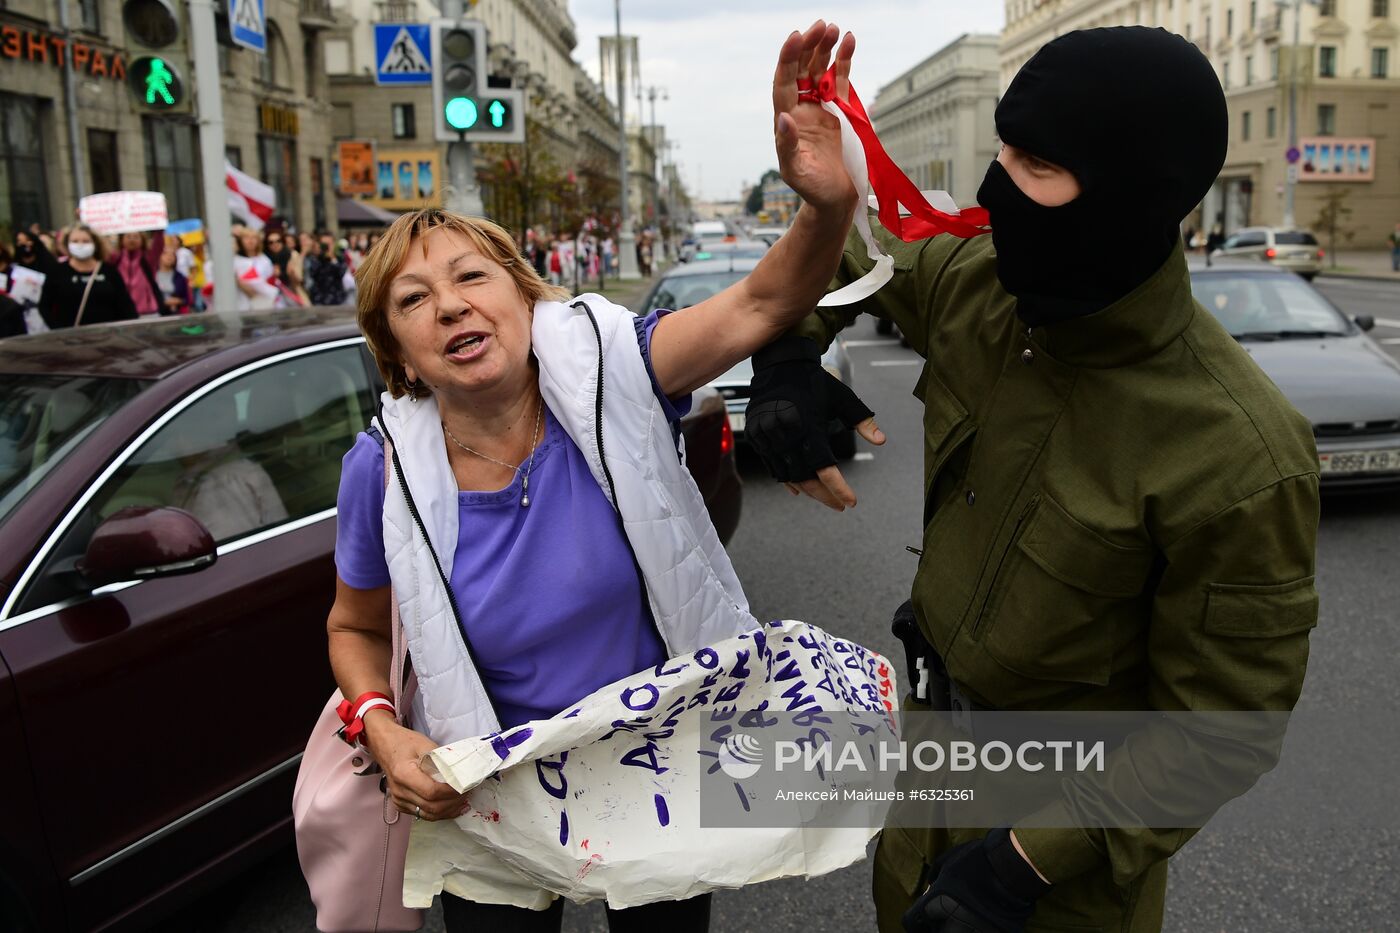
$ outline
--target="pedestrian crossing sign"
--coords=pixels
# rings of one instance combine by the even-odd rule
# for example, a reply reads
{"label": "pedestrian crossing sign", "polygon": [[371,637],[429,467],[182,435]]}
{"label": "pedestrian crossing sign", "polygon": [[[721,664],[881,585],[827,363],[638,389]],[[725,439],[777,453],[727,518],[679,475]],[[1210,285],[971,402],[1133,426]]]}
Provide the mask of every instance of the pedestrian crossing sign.
{"label": "pedestrian crossing sign", "polygon": [[236,44],[259,53],[266,53],[266,31],[265,0],[228,0],[228,15],[231,37]]}
{"label": "pedestrian crossing sign", "polygon": [[376,83],[382,85],[430,85],[432,74],[430,28],[428,24],[374,23],[376,55]]}

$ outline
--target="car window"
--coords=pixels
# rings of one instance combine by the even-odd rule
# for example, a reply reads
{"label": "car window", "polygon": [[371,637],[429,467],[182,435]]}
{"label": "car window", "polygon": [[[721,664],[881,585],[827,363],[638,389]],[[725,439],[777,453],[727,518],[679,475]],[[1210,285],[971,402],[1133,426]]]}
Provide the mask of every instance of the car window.
{"label": "car window", "polygon": [[90,430],[149,384],[143,381],[79,376],[24,374],[0,374],[0,520],[4,519],[63,457],[77,446]]}
{"label": "car window", "polygon": [[1225,244],[1226,248],[1241,248],[1265,246],[1267,242],[1267,235],[1259,231],[1259,233],[1238,233]]}
{"label": "car window", "polygon": [[1303,245],[1314,246],[1318,245],[1317,241],[1312,234],[1304,232],[1290,231],[1278,232],[1275,235],[1275,243],[1281,245]]}
{"label": "car window", "polygon": [[645,314],[657,309],[676,310],[694,305],[718,293],[746,276],[748,272],[727,271],[701,275],[676,276],[662,281],[651,297],[642,313]]}
{"label": "car window", "polygon": [[1192,276],[1193,294],[1198,302],[1215,315],[1231,334],[1293,332],[1350,332],[1350,325],[1326,300],[1304,281],[1291,274],[1235,274],[1212,272]]}
{"label": "car window", "polygon": [[71,584],[49,578],[53,569],[67,567],[83,553],[94,529],[115,512],[130,506],[174,506],[194,514],[220,544],[335,507],[341,460],[373,413],[371,392],[357,345],[288,359],[257,369],[208,392],[165,424],[128,458],[93,496],[49,559],[34,592],[25,594],[24,604],[31,609],[71,594]]}

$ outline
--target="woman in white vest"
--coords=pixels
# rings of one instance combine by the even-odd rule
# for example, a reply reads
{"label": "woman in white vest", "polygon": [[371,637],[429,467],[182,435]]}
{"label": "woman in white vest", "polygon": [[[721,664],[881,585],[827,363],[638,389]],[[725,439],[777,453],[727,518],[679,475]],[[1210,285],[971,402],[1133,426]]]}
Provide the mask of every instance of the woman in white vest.
{"label": "woman in white vest", "polygon": [[[541,279],[506,232],[492,223],[428,209],[402,216],[366,256],[357,274],[359,323],[388,387],[373,434],[361,435],[344,461],[339,504],[336,600],[328,621],[331,663],[346,698],[389,692],[391,589],[396,594],[418,688],[407,730],[381,705],[352,726],[387,773],[388,791],[399,810],[425,821],[452,820],[463,813],[467,800],[420,769],[420,757],[437,746],[555,715],[603,685],[755,627],[744,596],[693,482],[677,455],[673,427],[689,404],[689,395],[810,313],[836,269],[856,203],[855,188],[842,166],[840,125],[819,104],[798,100],[797,79],[821,77],[838,40],[837,28],[820,22],[783,44],[774,85],[775,135],[781,173],[804,202],[791,228],[744,281],[681,314],[657,312],[643,320],[593,294],[573,299]],[[457,878],[447,881],[444,910],[447,930],[560,930],[562,900],[497,879]],[[609,912],[610,929],[686,931],[708,929],[709,896]],[[847,75],[854,42],[848,35],[837,55],[838,71]],[[386,486],[384,439],[394,452]],[[433,870],[412,862],[407,873]]]}

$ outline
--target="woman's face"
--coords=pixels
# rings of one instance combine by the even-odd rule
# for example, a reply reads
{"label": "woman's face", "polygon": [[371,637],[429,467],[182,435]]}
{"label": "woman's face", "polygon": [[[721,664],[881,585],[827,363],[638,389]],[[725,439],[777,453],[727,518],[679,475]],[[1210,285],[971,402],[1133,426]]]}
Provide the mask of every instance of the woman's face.
{"label": "woman's face", "polygon": [[249,256],[255,256],[260,249],[261,243],[261,237],[258,232],[249,230],[244,232],[240,235],[240,242],[243,253]]}
{"label": "woman's face", "polygon": [[167,244],[160,257],[160,268],[167,271],[175,269],[177,262],[177,252],[176,247],[172,244]]}
{"label": "woman's face", "polygon": [[465,236],[439,227],[411,243],[406,260],[393,277],[385,310],[410,382],[424,382],[441,399],[460,398],[469,393],[487,391],[523,392],[535,376],[530,367],[532,309],[505,268],[480,253]]}
{"label": "woman's face", "polygon": [[67,238],[67,242],[69,245],[85,243],[90,244],[94,243],[92,236],[85,230],[78,229],[70,232]]}
{"label": "woman's face", "polygon": [[312,253],[315,241],[313,237],[307,233],[301,233],[298,239],[299,251],[305,255]]}
{"label": "woman's face", "polygon": [[123,233],[120,238],[120,248],[124,250],[140,251],[143,247],[143,241],[140,233]]}
{"label": "woman's face", "polygon": [[283,244],[283,239],[282,235],[274,233],[268,235],[265,239],[265,250],[270,254],[278,253],[282,250]]}

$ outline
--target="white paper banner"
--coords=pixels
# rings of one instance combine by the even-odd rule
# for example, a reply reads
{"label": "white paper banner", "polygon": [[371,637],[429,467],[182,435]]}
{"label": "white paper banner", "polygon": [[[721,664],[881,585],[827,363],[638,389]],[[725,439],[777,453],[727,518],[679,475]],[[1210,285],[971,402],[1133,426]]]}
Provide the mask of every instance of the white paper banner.
{"label": "white paper banner", "polygon": [[79,201],[79,218],[99,234],[110,235],[132,232],[164,230],[169,222],[165,195],[159,192],[139,191],[122,191],[91,195],[83,198]]}
{"label": "white paper banner", "polygon": [[405,878],[405,904],[426,907],[440,890],[497,903],[541,906],[540,889],[580,902],[603,898],[618,909],[791,876],[817,877],[861,860],[876,829],[802,826],[796,806],[791,825],[777,828],[702,828],[700,823],[701,775],[720,766],[715,751],[704,752],[720,716],[751,710],[889,712],[898,694],[893,666],[878,654],[801,622],[777,622],[604,687],[559,716],[492,735],[455,742],[431,752],[425,765],[461,792],[471,788],[471,810],[455,821],[415,823]]}

